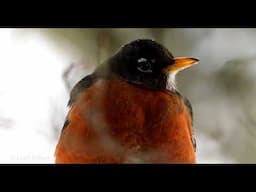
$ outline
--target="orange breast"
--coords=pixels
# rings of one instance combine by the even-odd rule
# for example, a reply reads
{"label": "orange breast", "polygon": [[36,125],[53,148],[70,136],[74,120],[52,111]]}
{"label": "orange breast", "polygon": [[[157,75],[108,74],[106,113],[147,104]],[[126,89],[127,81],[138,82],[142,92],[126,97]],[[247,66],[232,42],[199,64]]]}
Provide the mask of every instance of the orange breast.
{"label": "orange breast", "polygon": [[191,118],[183,100],[177,95],[171,92],[155,91],[146,89],[118,80],[98,80],[89,88],[84,91],[73,105],[68,115],[68,124],[61,134],[56,150],[56,163],[156,163],[195,163],[195,155],[191,135]]}

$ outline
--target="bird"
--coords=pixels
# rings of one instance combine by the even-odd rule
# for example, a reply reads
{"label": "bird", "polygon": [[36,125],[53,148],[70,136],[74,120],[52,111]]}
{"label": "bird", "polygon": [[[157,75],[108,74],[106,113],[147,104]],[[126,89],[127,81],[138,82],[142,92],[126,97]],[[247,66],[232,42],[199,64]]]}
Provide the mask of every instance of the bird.
{"label": "bird", "polygon": [[162,164],[174,164],[179,163],[196,164],[196,142],[193,129],[193,113],[191,104],[187,98],[183,96],[177,88],[175,78],[177,73],[198,63],[199,59],[188,57],[174,57],[170,51],[161,44],[151,39],[136,39],[120,47],[118,51],[96,67],[94,71],[80,80],[72,89],[68,103],[69,109],[55,149],[55,164],[62,164],[139,164],[143,163]]}

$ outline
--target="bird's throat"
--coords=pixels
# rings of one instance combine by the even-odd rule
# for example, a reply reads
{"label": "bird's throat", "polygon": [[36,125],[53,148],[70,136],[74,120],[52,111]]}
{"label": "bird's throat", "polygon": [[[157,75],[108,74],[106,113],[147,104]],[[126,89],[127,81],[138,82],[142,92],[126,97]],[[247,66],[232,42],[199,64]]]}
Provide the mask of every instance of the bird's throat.
{"label": "bird's throat", "polygon": [[166,89],[172,91],[177,90],[176,83],[176,76],[177,72],[173,72],[169,74],[168,77],[166,85]]}

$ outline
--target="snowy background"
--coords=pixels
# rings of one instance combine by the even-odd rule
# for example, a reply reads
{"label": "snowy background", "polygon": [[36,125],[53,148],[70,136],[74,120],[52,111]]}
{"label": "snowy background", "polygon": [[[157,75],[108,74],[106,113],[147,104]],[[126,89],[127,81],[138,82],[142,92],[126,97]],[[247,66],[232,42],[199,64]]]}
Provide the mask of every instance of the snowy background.
{"label": "snowy background", "polygon": [[163,44],[176,56],[189,56],[199,58],[200,64],[179,74],[177,79],[179,90],[192,102],[194,113],[194,128],[197,141],[197,163],[256,163],[256,157],[256,104],[255,100],[256,92],[256,29],[194,29],[190,28],[184,29],[7,29],[1,28],[0,33],[0,163],[54,163],[54,151],[68,108],[66,107],[69,95],[70,88],[85,75],[91,72],[98,64],[111,55],[123,44],[138,38],[151,38]]}

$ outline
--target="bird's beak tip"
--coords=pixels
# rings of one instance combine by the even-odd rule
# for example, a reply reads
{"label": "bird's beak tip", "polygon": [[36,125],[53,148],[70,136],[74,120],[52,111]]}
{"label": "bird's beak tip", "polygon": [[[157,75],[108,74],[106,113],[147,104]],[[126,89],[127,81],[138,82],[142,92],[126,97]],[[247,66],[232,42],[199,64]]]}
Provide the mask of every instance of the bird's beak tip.
{"label": "bird's beak tip", "polygon": [[199,59],[195,58],[189,58],[193,60],[194,60],[194,64],[197,64],[201,61]]}

